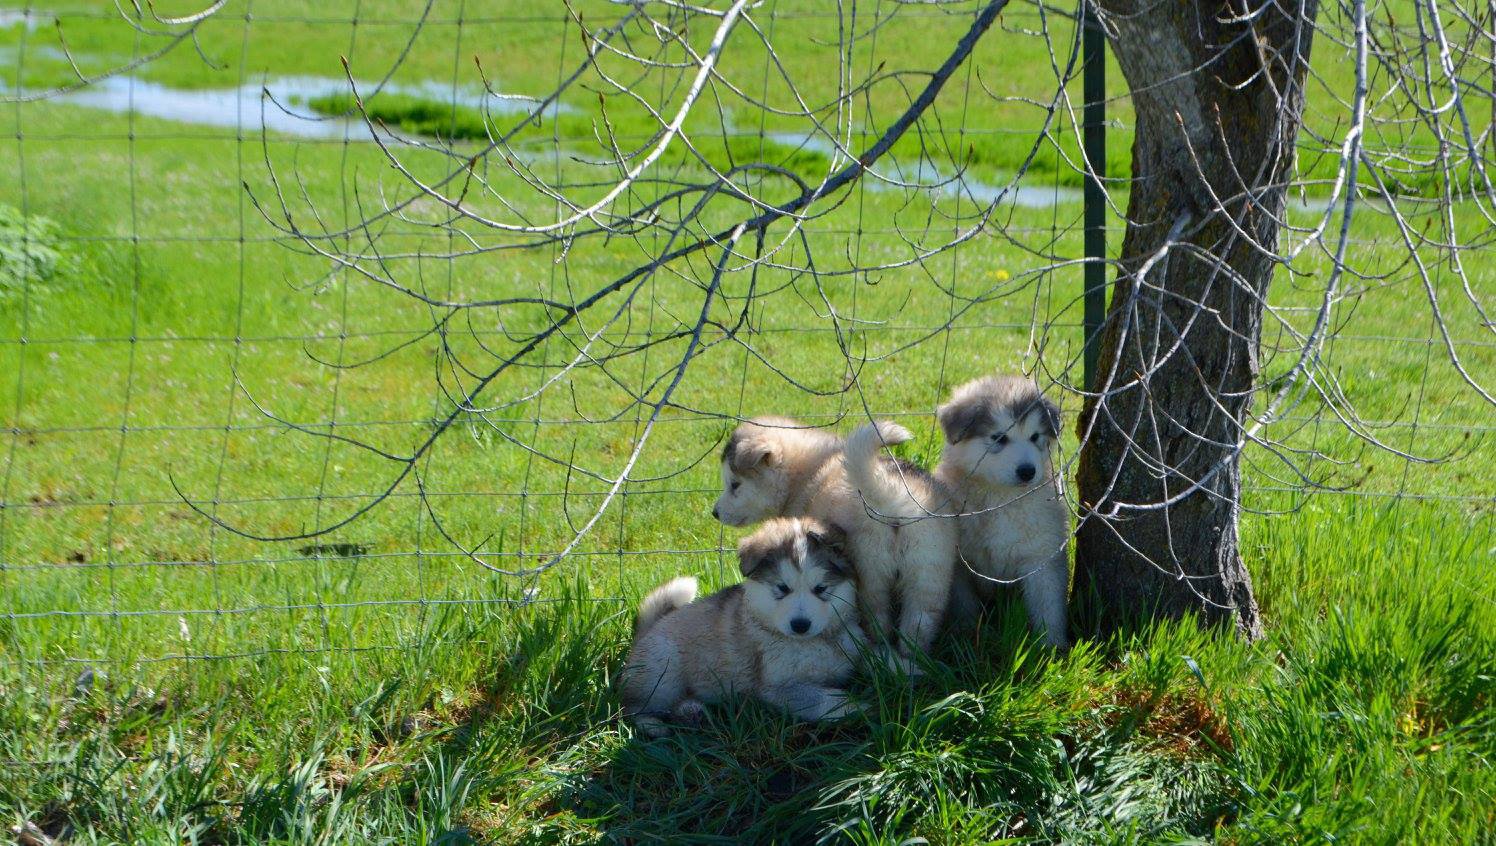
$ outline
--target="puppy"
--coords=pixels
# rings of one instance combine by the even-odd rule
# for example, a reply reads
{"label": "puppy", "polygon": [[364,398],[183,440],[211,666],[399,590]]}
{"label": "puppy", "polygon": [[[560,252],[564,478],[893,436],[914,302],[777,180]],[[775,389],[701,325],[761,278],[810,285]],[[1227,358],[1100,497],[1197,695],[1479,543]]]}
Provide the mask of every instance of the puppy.
{"label": "puppy", "polygon": [[964,566],[958,565],[953,585],[949,615],[953,623],[970,623],[990,600],[998,584],[1020,584],[1032,628],[1054,646],[1066,647],[1069,518],[1050,456],[1059,432],[1059,410],[1030,380],[1009,376],[989,376],[961,385],[937,414],[946,442],[935,477],[950,494],[958,528],[960,557]]}
{"label": "puppy", "polygon": [[912,436],[905,428],[886,421],[862,426],[846,442],[832,434],[805,428],[791,419],[766,417],[744,423],[734,431],[721,457],[723,488],[712,515],[727,525],[741,526],[778,516],[808,516],[846,527],[849,548],[857,570],[859,603],[865,619],[875,625],[880,636],[897,638],[901,659],[893,662],[913,671],[910,649],[927,650],[944,616],[955,564],[956,529],[951,520],[936,516],[946,506],[945,497],[928,474],[912,465],[879,456],[880,445],[906,442]]}
{"label": "puppy", "polygon": [[831,719],[853,712],[844,688],[867,641],[856,619],[854,571],[845,551],[845,534],[838,528],[810,519],[774,519],[740,542],[738,555],[745,581],[693,602],[698,587],[694,578],[678,578],[653,591],[641,604],[635,627],[634,642],[620,680],[624,712],[645,734],[657,737],[670,733],[668,718],[693,723],[701,717],[704,705],[735,695],[750,695],[805,720]]}

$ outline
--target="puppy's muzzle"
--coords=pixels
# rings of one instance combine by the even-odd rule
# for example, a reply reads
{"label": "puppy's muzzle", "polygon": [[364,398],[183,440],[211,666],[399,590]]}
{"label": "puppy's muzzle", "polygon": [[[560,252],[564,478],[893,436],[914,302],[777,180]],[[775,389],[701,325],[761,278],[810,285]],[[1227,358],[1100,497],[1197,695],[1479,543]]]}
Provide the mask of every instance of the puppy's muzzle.
{"label": "puppy's muzzle", "polygon": [[1015,473],[1018,479],[1024,483],[1028,483],[1034,479],[1037,471],[1035,466],[1031,464],[1023,464],[1016,468]]}
{"label": "puppy's muzzle", "polygon": [[809,631],[811,624],[809,620],[805,618],[795,618],[790,621],[790,628],[796,634],[802,635]]}

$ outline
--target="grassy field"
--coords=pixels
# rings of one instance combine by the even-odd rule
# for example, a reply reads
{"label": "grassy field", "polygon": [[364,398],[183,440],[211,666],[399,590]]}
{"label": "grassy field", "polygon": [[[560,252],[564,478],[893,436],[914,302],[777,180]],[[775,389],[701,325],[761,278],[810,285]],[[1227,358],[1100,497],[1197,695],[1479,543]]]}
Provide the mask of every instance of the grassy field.
{"label": "grassy field", "polygon": [[[280,136],[108,111],[67,100],[0,106],[0,650],[0,820],[85,842],[549,842],[667,838],[896,843],[1225,841],[1482,842],[1495,827],[1496,594],[1487,576],[1496,548],[1490,410],[1449,364],[1391,222],[1367,213],[1355,222],[1357,265],[1391,275],[1344,305],[1327,361],[1368,428],[1390,447],[1450,460],[1421,464],[1368,446],[1319,407],[1300,407],[1271,434],[1334,458],[1300,462],[1336,492],[1304,494],[1289,468],[1264,450],[1250,454],[1243,544],[1268,624],[1268,638],[1249,646],[1173,624],[1126,632],[1057,658],[1027,642],[1018,609],[1005,606],[975,642],[943,643],[925,683],[863,679],[867,717],[827,726],[794,725],[751,704],[716,710],[705,729],[646,743],[617,721],[613,689],[637,598],[669,575],[695,573],[713,587],[733,582],[735,535],[709,519],[717,478],[710,455],[736,414],[789,413],[844,428],[870,411],[898,416],[920,435],[904,454],[930,464],[940,448],[931,412],[953,384],[991,370],[1027,369],[1069,380],[1079,347],[1079,267],[1049,271],[1025,245],[1079,255],[1079,204],[1005,209],[983,235],[917,270],[837,277],[852,261],[909,259],[903,231],[934,243],[952,226],[900,192],[858,189],[808,232],[822,280],[766,271],[750,348],[709,335],[621,497],[571,556],[540,577],[500,577],[459,556],[443,531],[508,570],[541,564],[599,504],[606,484],[545,459],[562,457],[605,477],[619,470],[642,426],[627,398],[668,368],[681,342],[577,372],[542,395],[456,426],[420,466],[430,510],[409,481],[360,521],[316,541],[259,542],[213,527],[181,499],[258,534],[294,534],[352,513],[396,472],[369,453],[285,429],[255,408],[401,452],[423,438],[452,405],[444,390],[474,382],[443,364],[488,365],[538,314],[475,315],[440,356],[426,307],[311,256],[264,219],[285,223],[269,178],[273,167],[297,225],[337,224],[400,183],[373,144]],[[380,79],[400,55],[396,90],[367,100],[370,114],[404,130],[477,143],[490,124],[462,99],[487,80],[506,93],[543,95],[581,48],[551,3],[438,3],[407,53],[420,3],[344,3],[234,2],[178,49],[139,68],[136,80],[180,91],[228,91],[268,79],[306,77]],[[1022,101],[1054,88],[1040,27],[1068,39],[1068,22],[1024,8],[1009,13],[901,156],[967,161],[972,179],[999,185],[1027,159],[1044,112]],[[391,261],[396,273],[446,297],[573,294],[634,266],[655,243],[622,240],[570,249]],[[723,101],[690,117],[686,131],[713,167],[763,155],[805,176],[824,175],[834,158],[804,119],[762,114],[719,88]],[[852,56],[853,73],[927,69],[966,22],[938,7],[907,6]],[[835,91],[834,5],[780,5],[770,25],[787,73],[820,99]],[[72,57],[86,73],[117,66],[164,44],[92,3],[53,3]],[[670,333],[700,305],[704,264],[644,285],[606,340]],[[67,84],[69,70],[52,27],[0,26],[0,78],[10,90]],[[584,160],[540,157],[549,144],[582,158],[601,119],[595,99],[579,97],[530,133],[525,149],[562,179],[597,175]],[[1436,288],[1467,370],[1490,381],[1496,346],[1452,276],[1436,270]],[[1302,329],[1331,265],[1311,249],[1273,289],[1286,321]],[[728,79],[784,107],[788,94],[747,37],[724,56]],[[576,353],[571,335],[490,387],[493,403],[527,394]],[[849,118],[854,143],[907,102],[908,76],[877,85]],[[1078,184],[1060,154],[1074,145],[1062,128],[1034,157],[1028,187]],[[850,386],[821,296],[858,322],[850,342],[867,359]],[[607,108],[616,137],[644,140],[648,116],[614,97]],[[515,176],[491,171],[494,184],[526,214],[555,213]],[[378,242],[387,251],[450,250],[446,235],[390,233]],[[1117,101],[1108,172],[1126,173],[1128,111]],[[1316,66],[1330,89],[1347,80],[1343,51],[1327,43]],[[1284,372],[1283,333],[1270,327],[1265,376]],[[294,106],[339,115],[349,95],[321,93]],[[1488,283],[1496,261],[1464,255],[1471,279]],[[673,149],[660,168],[696,174],[702,165]],[[749,280],[728,277],[723,302],[742,304]],[[589,26],[617,14],[601,4],[580,4]],[[436,155],[409,155],[419,173],[444,171]],[[1460,228],[1479,233],[1483,219],[1457,209]],[[946,198],[938,210],[971,213],[972,203]]]}

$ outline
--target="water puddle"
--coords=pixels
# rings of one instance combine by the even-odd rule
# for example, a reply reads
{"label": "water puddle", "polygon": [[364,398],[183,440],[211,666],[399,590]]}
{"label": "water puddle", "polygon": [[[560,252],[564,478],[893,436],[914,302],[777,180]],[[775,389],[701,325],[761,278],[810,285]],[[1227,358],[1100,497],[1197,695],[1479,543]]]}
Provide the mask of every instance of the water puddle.
{"label": "water puddle", "polygon": [[32,9],[0,9],[0,29],[5,29],[19,24],[23,25],[27,31],[34,31],[44,24],[51,25],[55,17],[50,13]]}
{"label": "water puddle", "polygon": [[12,45],[0,46],[0,63],[13,66],[24,60],[44,59],[54,61],[67,61],[67,54],[58,48],[47,45],[28,44],[25,49],[24,54],[19,46]]}
{"label": "water puddle", "polygon": [[[960,198],[983,205],[995,203],[1029,209],[1049,209],[1059,205],[1082,202],[1083,193],[1080,189],[1055,185],[1019,184],[994,185],[965,175],[954,179],[954,170],[948,171],[922,159],[911,164],[902,162],[889,153],[876,169],[885,179],[867,178],[865,184],[873,191],[883,193],[905,193],[915,186],[932,195],[952,199]],[[765,140],[782,147],[817,153],[832,161],[839,149],[824,133],[803,133],[779,131],[766,131],[761,134]],[[757,135],[757,131],[740,128],[729,116],[726,131],[751,136]],[[846,162],[847,156],[843,153],[841,160]]]}
{"label": "water puddle", "polygon": [[[1069,203],[1080,203],[1083,198],[1083,190],[1059,185],[1013,184],[995,185],[963,175],[958,178],[922,158],[911,168],[898,168],[898,162],[890,175],[902,182],[923,185],[926,192],[951,199],[961,198],[982,205],[996,203],[1001,206],[1010,205],[1027,209],[1049,209]],[[904,186],[872,180],[868,183],[880,190],[907,191]],[[1037,183],[1041,177],[1032,177]]]}
{"label": "water puddle", "polygon": [[[299,138],[373,140],[369,129],[360,115],[332,116],[320,114],[304,103],[315,98],[350,93],[347,80],[321,77],[279,77],[230,89],[189,89],[177,88],[123,74],[47,100],[120,113],[127,113],[196,125],[233,128],[255,135],[263,130]],[[454,87],[433,82],[411,85],[387,83],[381,92],[409,96],[481,110],[497,115],[520,115],[534,108],[533,99]],[[376,89],[374,83],[358,83],[358,89],[364,97]],[[396,137],[381,130],[381,137]]]}
{"label": "water puddle", "polygon": [[232,89],[179,89],[129,76],[119,76],[104,79],[79,90],[55,97],[51,101],[198,125],[235,128],[254,133],[266,130],[302,138],[355,138],[368,135],[366,129],[351,119],[323,117],[309,109],[302,111],[292,106],[293,98],[322,96],[346,90],[346,84],[338,86],[328,79],[325,84],[308,86],[274,79],[264,86],[275,100],[264,98],[259,84]]}
{"label": "water puddle", "polygon": [[[317,98],[350,93],[347,80],[306,76],[277,77],[231,89],[182,89],[127,75],[110,77],[49,101],[198,125],[237,129],[248,137],[266,131],[296,138],[370,141],[375,137],[360,116],[323,115],[305,104]],[[1082,200],[1080,189],[1040,184],[994,185],[966,176],[952,180],[952,173],[923,160],[907,164],[886,156],[879,171],[904,185],[869,177],[868,189],[883,193],[904,193],[914,186],[935,196],[987,204],[995,202],[1030,209],[1045,209]],[[418,84],[386,83],[381,93],[406,96],[483,111],[493,115],[521,115],[535,107],[534,99],[454,87],[430,81]],[[762,137],[777,146],[810,151],[832,160],[837,146],[823,134],[768,131]],[[375,89],[375,83],[358,83],[358,89],[366,100]],[[382,139],[401,139],[400,134],[376,129]],[[727,131],[755,136],[755,131],[738,129],[729,121]]]}

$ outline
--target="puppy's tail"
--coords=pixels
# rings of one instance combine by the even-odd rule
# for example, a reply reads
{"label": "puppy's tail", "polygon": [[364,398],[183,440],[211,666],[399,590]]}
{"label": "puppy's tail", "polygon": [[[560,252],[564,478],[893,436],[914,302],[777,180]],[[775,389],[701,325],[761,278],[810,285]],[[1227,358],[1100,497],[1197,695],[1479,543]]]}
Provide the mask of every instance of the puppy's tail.
{"label": "puppy's tail", "polygon": [[693,601],[696,596],[698,588],[697,580],[692,577],[678,577],[657,588],[645,597],[639,608],[634,629],[635,637],[642,635],[667,614]]}
{"label": "puppy's tail", "polygon": [[844,449],[844,460],[849,482],[861,495],[868,506],[887,517],[908,512],[912,503],[905,483],[891,465],[880,460],[879,451],[882,446],[902,443],[911,439],[912,435],[904,426],[888,421],[878,421],[860,427],[850,436]]}

